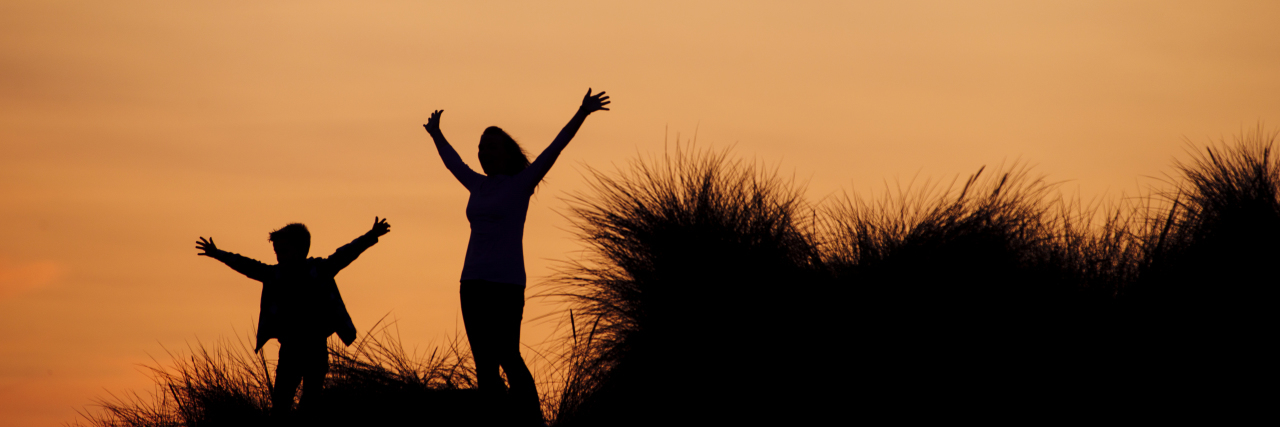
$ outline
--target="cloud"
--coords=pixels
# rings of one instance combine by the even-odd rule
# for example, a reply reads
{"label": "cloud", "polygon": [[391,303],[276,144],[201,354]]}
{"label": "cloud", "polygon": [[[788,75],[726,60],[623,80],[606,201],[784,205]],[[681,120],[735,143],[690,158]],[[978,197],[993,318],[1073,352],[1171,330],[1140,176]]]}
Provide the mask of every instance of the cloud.
{"label": "cloud", "polygon": [[0,255],[0,300],[10,298],[47,285],[57,280],[62,274],[62,269],[58,263],[48,260],[29,262],[18,262]]}

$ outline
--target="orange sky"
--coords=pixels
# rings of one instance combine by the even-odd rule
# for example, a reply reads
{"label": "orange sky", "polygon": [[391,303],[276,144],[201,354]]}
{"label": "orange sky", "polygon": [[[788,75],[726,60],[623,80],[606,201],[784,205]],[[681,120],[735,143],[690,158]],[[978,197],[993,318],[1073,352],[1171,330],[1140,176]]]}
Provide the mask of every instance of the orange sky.
{"label": "orange sky", "polygon": [[[916,175],[941,179],[1020,159],[1085,199],[1135,193],[1165,173],[1188,139],[1201,144],[1280,117],[1280,4],[1269,2],[852,2],[638,2],[632,6],[587,2],[384,1],[372,2],[91,2],[6,0],[0,4],[0,337],[0,421],[6,425],[48,425],[72,421],[77,410],[109,391],[151,391],[150,382],[135,366],[192,344],[245,335],[257,313],[258,285],[210,259],[194,256],[197,236],[214,236],[220,247],[273,263],[267,232],[293,221],[305,222],[313,232],[313,255],[323,256],[368,229],[375,215],[389,218],[394,230],[337,278],[360,331],[388,312],[396,319],[405,345],[423,350],[461,330],[456,287],[467,239],[466,192],[445,170],[421,125],[433,109],[445,109],[442,129],[470,164],[483,127],[500,125],[536,154],[571,116],[587,87],[609,91],[613,110],[593,115],[553,169],[531,206],[524,240],[531,284],[578,249],[562,216],[564,195],[582,189],[584,164],[606,169],[663,149],[663,140],[696,135],[700,146],[734,146],[739,157],[759,159],[806,183],[814,200],[845,190],[868,193]],[[552,330],[546,324],[526,324],[523,342],[539,349]],[[525,319],[555,310],[534,300]]]}

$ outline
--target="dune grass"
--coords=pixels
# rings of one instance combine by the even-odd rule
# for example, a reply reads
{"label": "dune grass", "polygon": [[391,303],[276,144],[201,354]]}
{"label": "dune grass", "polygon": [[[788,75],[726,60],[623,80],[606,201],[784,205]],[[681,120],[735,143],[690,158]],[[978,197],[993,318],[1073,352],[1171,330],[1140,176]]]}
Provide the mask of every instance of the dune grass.
{"label": "dune grass", "polygon": [[[309,405],[314,408],[299,414],[298,423],[304,425],[358,425],[418,422],[426,417],[453,425],[484,425],[474,414],[486,412],[485,403],[473,391],[475,378],[469,353],[456,339],[426,355],[414,355],[402,348],[394,326],[381,321],[349,348],[330,339],[330,369],[323,398]],[[97,400],[95,409],[80,412],[82,419],[71,425],[97,427],[230,426],[278,425],[268,417],[276,362],[252,351],[253,333],[239,342],[223,341],[212,347],[197,344],[185,355],[169,353],[172,362],[168,367],[157,363],[145,367],[155,381],[156,389],[147,396],[131,393]]]}
{"label": "dune grass", "polygon": [[760,166],[733,159],[727,153],[679,148],[663,157],[638,160],[616,173],[589,171],[590,191],[570,198],[570,215],[588,255],[566,266],[550,294],[568,302],[564,386],[556,420],[559,425],[641,425],[667,422],[802,423],[841,418],[851,411],[891,412],[963,407],[968,411],[1004,411],[1011,405],[1083,412],[1121,401],[1136,411],[1144,400],[1163,400],[1165,405],[1202,403],[1243,393],[1235,384],[1253,381],[1262,365],[1262,345],[1274,330],[1275,286],[1270,284],[1280,236],[1280,166],[1271,151],[1276,136],[1260,129],[1176,164],[1171,188],[1109,206],[1085,206],[1061,197],[1054,186],[1019,166],[988,172],[980,169],[961,184],[924,186],[873,200],[851,195],[814,207],[800,197],[803,189]]}
{"label": "dune grass", "polygon": [[168,352],[173,364],[167,368],[157,363],[145,367],[156,383],[156,389],[147,398],[133,392],[96,401],[99,410],[80,412],[85,421],[72,424],[103,427],[144,426],[185,426],[209,423],[219,419],[247,425],[256,425],[265,420],[270,403],[270,391],[272,363],[251,351],[251,340],[237,343],[225,341],[211,349],[201,344],[189,348],[190,354],[184,357]]}
{"label": "dune grass", "polygon": [[[550,293],[572,299],[573,309],[569,321],[572,339],[563,357],[571,366],[559,403],[557,425],[617,424],[616,413],[630,413],[625,423],[665,423],[672,414],[730,414],[737,410],[706,397],[745,385],[740,379],[764,360],[752,357],[726,358],[722,355],[750,353],[764,335],[784,339],[787,322],[802,322],[786,299],[794,286],[805,286],[819,261],[817,247],[810,234],[799,228],[810,214],[798,188],[755,165],[731,159],[727,152],[683,151],[680,147],[662,158],[634,162],[615,176],[593,170],[590,192],[571,199],[571,211],[579,236],[593,256],[566,266],[560,287]],[[673,377],[689,383],[690,387],[669,387]],[[629,411],[635,407],[667,408],[661,411]],[[717,384],[716,391],[700,389],[699,384]]]}
{"label": "dune grass", "polygon": [[1280,161],[1273,152],[1276,135],[1259,127],[1230,141],[1219,141],[1200,150],[1188,143],[1191,160],[1176,162],[1173,189],[1160,195],[1168,209],[1151,221],[1142,240],[1147,249],[1139,270],[1139,276],[1121,296],[1130,336],[1137,336],[1126,349],[1133,359],[1126,374],[1151,385],[1159,397],[1182,403],[1190,396],[1236,408],[1261,401],[1262,396],[1251,391],[1264,386],[1269,363],[1275,354],[1268,343],[1275,334],[1277,293],[1274,279],[1276,262],[1280,257],[1280,173]]}
{"label": "dune grass", "polygon": [[[569,197],[569,213],[586,254],[566,264],[540,295],[565,303],[556,390],[546,390],[554,424],[562,426],[699,424],[804,425],[888,415],[900,420],[1041,409],[1047,414],[1099,415],[1108,412],[1183,414],[1191,408],[1258,405],[1268,396],[1251,390],[1264,389],[1275,326],[1274,265],[1280,254],[1280,162],[1272,152],[1276,135],[1259,130],[1191,152],[1190,160],[1176,163],[1167,187],[1109,205],[1086,205],[1061,197],[1055,186],[1020,166],[982,170],[946,185],[925,185],[872,199],[852,194],[814,205],[803,198],[803,187],[760,164],[737,160],[728,152],[678,146],[662,156],[638,159],[618,171],[588,171],[589,190]],[[331,368],[321,424],[396,424],[483,425],[503,422],[500,414],[478,398],[468,352],[456,341],[427,356],[408,356],[396,336],[381,327],[351,347],[331,346]],[[274,363],[248,351],[247,344],[222,344],[209,351],[200,345],[168,367],[150,367],[158,388],[148,399],[132,394],[100,401],[101,410],[83,415],[91,426],[255,425],[265,423]]]}

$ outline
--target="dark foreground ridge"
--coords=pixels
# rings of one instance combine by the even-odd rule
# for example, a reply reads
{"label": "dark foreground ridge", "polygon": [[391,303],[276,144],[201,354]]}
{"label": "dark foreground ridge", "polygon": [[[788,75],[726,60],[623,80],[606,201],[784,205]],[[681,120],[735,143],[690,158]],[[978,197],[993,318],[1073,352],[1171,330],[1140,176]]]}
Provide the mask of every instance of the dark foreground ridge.
{"label": "dark foreground ridge", "polygon": [[1190,162],[1177,163],[1173,187],[1107,208],[1085,208],[1062,199],[1051,185],[1019,168],[971,176],[963,185],[924,188],[875,201],[852,196],[816,207],[803,201],[799,187],[757,166],[730,159],[724,152],[678,152],[612,174],[595,172],[590,192],[573,197],[571,215],[590,255],[565,269],[553,293],[571,300],[566,381],[558,408],[557,425],[661,425],[676,419],[686,424],[825,425],[834,420],[1013,417],[1030,412],[1056,418],[1125,413],[1146,418],[1211,413],[1217,420],[1260,407],[1270,338],[1275,334],[1275,260],[1280,259],[1280,164],[1272,150],[1276,135],[1257,130],[1234,141],[1194,151]]}
{"label": "dark foreground ridge", "polygon": [[[1235,416],[1261,407],[1275,327],[1275,260],[1280,259],[1280,164],[1272,150],[1276,135],[1259,131],[1191,153],[1191,160],[1177,163],[1171,188],[1104,208],[1087,208],[1061,199],[1054,187],[1020,169],[980,172],[950,187],[930,187],[877,201],[851,196],[818,206],[806,202],[799,187],[755,165],[734,160],[725,152],[677,150],[660,158],[635,161],[627,171],[591,174],[592,190],[571,198],[571,214],[588,255],[567,265],[541,296],[567,300],[560,386],[547,406],[554,425],[813,425],[881,419],[1010,418],[1033,411],[1050,418],[1087,418],[1115,412],[1142,417]],[[408,358],[389,335],[375,333],[348,349],[331,347],[332,370],[326,384],[326,404],[303,423],[314,425],[503,425],[502,404],[473,395],[474,373],[459,343],[423,359]],[[197,348],[188,362],[154,370],[159,388],[152,400],[131,397],[100,402],[103,409],[85,416],[91,426],[249,425],[267,420],[269,362],[245,350],[239,356],[222,347],[211,353]]]}
{"label": "dark foreground ridge", "polygon": [[427,355],[410,356],[399,344],[399,339],[388,325],[379,322],[370,333],[349,347],[333,341],[329,345],[331,365],[323,393],[317,401],[285,420],[272,419],[270,409],[274,362],[253,351],[252,344],[223,342],[211,349],[201,345],[192,349],[189,357],[175,357],[172,367],[148,366],[158,387],[147,399],[133,393],[99,400],[95,412],[81,412],[86,421],[75,425],[110,426],[207,426],[346,425],[404,425],[406,421],[436,425],[478,426],[507,424],[505,402],[493,402],[478,393],[470,355],[457,339]]}

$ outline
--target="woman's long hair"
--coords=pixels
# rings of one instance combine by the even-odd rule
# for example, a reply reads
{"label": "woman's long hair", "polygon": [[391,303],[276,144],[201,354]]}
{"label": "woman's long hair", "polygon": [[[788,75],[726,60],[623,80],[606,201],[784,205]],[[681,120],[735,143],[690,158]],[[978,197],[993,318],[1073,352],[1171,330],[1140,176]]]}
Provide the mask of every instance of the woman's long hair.
{"label": "woman's long hair", "polygon": [[524,170],[531,163],[526,152],[515,140],[499,127],[491,126],[486,128],[481,137],[481,144],[489,143],[494,144],[505,161],[493,165],[481,158],[481,165],[486,175],[496,174],[513,176]]}

